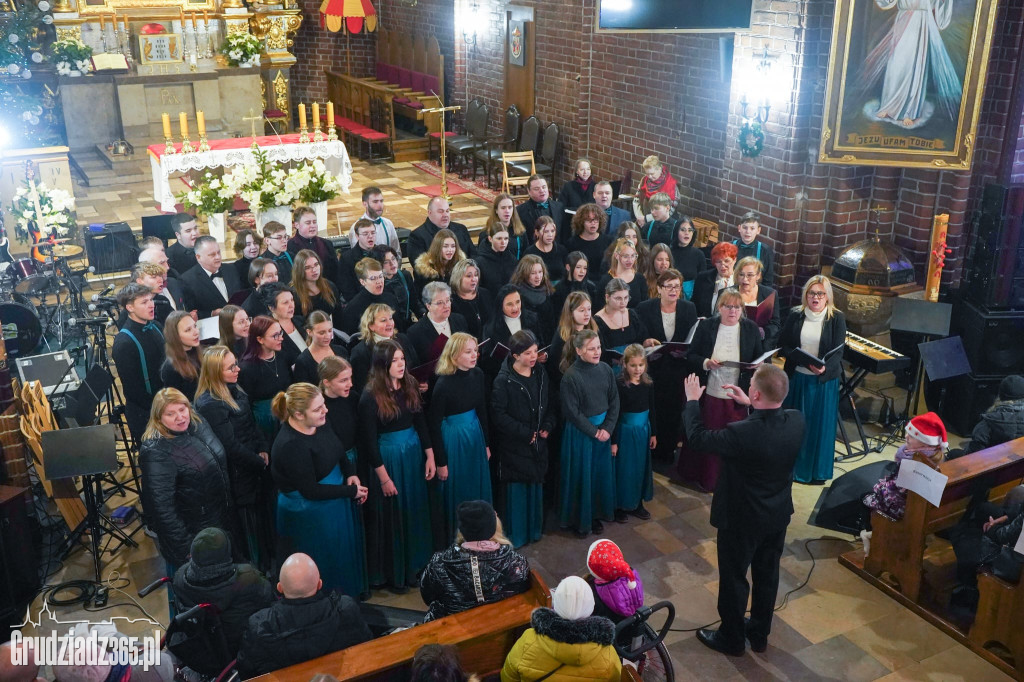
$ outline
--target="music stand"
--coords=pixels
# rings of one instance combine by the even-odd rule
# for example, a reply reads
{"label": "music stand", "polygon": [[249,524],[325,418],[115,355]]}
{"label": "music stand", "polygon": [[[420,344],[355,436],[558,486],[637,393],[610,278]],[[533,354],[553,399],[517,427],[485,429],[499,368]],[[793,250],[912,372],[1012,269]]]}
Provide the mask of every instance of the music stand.
{"label": "music stand", "polygon": [[972,371],[960,335],[946,338],[924,343],[918,345],[919,352],[924,364],[925,374],[931,382],[939,387],[939,398],[935,409],[941,415],[945,413],[944,404],[948,386],[944,380],[968,374]]}
{"label": "music stand", "polygon": [[[41,434],[44,467],[47,480],[81,477],[87,516],[72,531],[60,548],[61,558],[66,558],[74,549],[85,532],[89,530],[96,582],[102,582],[101,553],[106,550],[111,539],[118,539],[120,544],[111,551],[116,552],[124,543],[133,548],[139,546],[99,510],[99,499],[103,498],[100,483],[102,475],[111,473],[119,467],[116,451],[115,427],[111,424],[78,428],[46,431]],[[100,549],[100,538],[103,533],[109,535],[106,547]]]}

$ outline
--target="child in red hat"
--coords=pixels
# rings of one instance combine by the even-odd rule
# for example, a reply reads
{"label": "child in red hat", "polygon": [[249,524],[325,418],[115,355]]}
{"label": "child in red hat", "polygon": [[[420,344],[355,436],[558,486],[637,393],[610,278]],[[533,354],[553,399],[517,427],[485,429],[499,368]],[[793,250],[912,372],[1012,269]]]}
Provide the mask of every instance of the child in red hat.
{"label": "child in red hat", "polygon": [[644,602],[644,593],[642,583],[639,576],[626,562],[620,549],[615,543],[607,539],[601,539],[594,542],[588,550],[587,565],[590,574],[587,578],[595,594],[595,606],[594,615],[602,615],[614,621],[633,615]]}
{"label": "child in red hat", "polygon": [[[899,487],[895,483],[899,470],[899,465],[903,460],[913,458],[915,454],[923,455],[926,462],[935,468],[944,460],[948,445],[946,430],[939,416],[932,411],[914,418],[906,425],[906,441],[896,452],[895,459],[897,466],[892,472],[878,481],[871,492],[863,498],[863,503],[871,510],[877,511],[892,520],[901,520],[905,512],[907,490]],[[865,543],[865,555],[869,550],[870,531],[862,531],[861,536]]]}

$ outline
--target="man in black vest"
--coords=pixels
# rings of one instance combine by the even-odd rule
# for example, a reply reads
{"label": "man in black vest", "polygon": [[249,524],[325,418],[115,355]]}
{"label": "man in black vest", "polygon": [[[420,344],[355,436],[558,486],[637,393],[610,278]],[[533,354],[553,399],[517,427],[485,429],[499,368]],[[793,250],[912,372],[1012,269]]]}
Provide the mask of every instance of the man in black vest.
{"label": "man in black vest", "polygon": [[[743,655],[746,637],[756,653],[766,649],[778,589],[780,560],[793,507],[792,500],[793,469],[804,437],[805,423],[800,411],[782,409],[788,390],[788,378],[784,371],[770,364],[764,364],[753,374],[749,398],[737,385],[722,386],[736,402],[754,408],[747,418],[715,431],[706,431],[701,418],[699,400],[704,391],[696,375],[691,374],[685,381],[686,404],[683,419],[688,442],[693,449],[717,453],[722,459],[722,469],[712,500],[710,523],[718,529],[717,550],[720,579],[718,603],[721,626],[718,630],[707,628],[699,629],[696,636],[703,644],[719,652],[734,656]],[[753,585],[750,619],[743,622],[750,589],[746,576],[749,567]]]}
{"label": "man in black vest", "polygon": [[418,256],[427,251],[435,235],[442,229],[447,229],[453,232],[460,248],[467,258],[472,258],[475,251],[468,229],[464,225],[451,221],[451,211],[447,201],[442,197],[432,197],[428,203],[426,220],[412,232],[406,244],[406,251],[408,255],[410,264],[414,266]]}
{"label": "man in black vest", "polygon": [[[532,244],[536,240],[535,233],[536,221],[542,216],[548,216],[552,218],[556,225],[563,225],[564,207],[560,201],[551,197],[546,179],[536,174],[530,177],[528,184],[529,199],[515,208],[526,231],[528,242]],[[563,245],[571,236],[563,230],[560,236]]]}
{"label": "man in black vest", "polygon": [[195,266],[196,262],[194,248],[199,232],[195,217],[186,213],[178,213],[171,220],[171,224],[176,236],[177,241],[166,249],[166,253],[169,260],[169,267],[180,275]]}
{"label": "man in black vest", "polygon": [[153,396],[163,387],[159,371],[165,357],[164,335],[154,320],[155,309],[152,289],[132,281],[117,293],[117,302],[128,312],[128,318],[114,339],[111,356],[121,383],[125,401],[125,416],[130,432],[136,441],[140,443],[149,417]]}
{"label": "man in black vest", "polygon": [[242,285],[234,268],[222,268],[221,247],[214,237],[204,235],[196,240],[195,255],[199,265],[183,273],[181,280],[185,288],[189,310],[197,310],[199,319],[207,318],[218,313],[228,302],[231,295],[242,289]]}

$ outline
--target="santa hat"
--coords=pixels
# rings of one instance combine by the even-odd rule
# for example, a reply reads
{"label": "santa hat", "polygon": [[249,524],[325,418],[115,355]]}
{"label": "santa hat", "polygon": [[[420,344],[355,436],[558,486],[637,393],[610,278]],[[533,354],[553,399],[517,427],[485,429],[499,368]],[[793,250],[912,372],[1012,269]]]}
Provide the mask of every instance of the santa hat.
{"label": "santa hat", "polygon": [[929,412],[913,418],[906,426],[906,435],[914,438],[927,445],[934,446],[941,446],[943,450],[948,449],[947,435],[945,427],[939,416],[933,412]]}
{"label": "santa hat", "polygon": [[628,579],[628,586],[631,590],[636,587],[636,578],[634,572],[626,562],[620,549],[615,543],[607,539],[601,539],[596,541],[589,547],[587,558],[587,564],[589,572],[600,581],[607,583],[624,577]]}

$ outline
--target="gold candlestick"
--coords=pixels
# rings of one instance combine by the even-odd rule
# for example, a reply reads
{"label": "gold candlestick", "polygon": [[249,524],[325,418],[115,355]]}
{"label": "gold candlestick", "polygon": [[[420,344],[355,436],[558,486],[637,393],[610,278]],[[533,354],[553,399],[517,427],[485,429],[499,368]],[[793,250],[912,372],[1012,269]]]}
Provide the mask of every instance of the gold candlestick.
{"label": "gold candlestick", "polygon": [[337,131],[335,126],[330,126],[328,129],[328,133],[327,140],[331,142],[339,140],[338,139]]}
{"label": "gold candlestick", "polygon": [[187,135],[184,135],[182,139],[181,153],[191,153],[195,151]]}
{"label": "gold candlestick", "polygon": [[299,133],[299,143],[306,143],[310,142],[310,136],[308,130],[305,126],[301,126]]}
{"label": "gold candlestick", "polygon": [[210,151],[210,147],[208,143],[207,135],[203,134],[200,134],[199,139],[199,143],[197,151],[201,152],[205,152]]}
{"label": "gold candlestick", "polygon": [[318,126],[316,126],[312,138],[312,142],[322,142],[325,140],[325,136]]}
{"label": "gold candlestick", "polygon": [[169,155],[177,153],[176,147],[174,145],[173,137],[167,136],[165,138],[165,143],[164,154]]}

